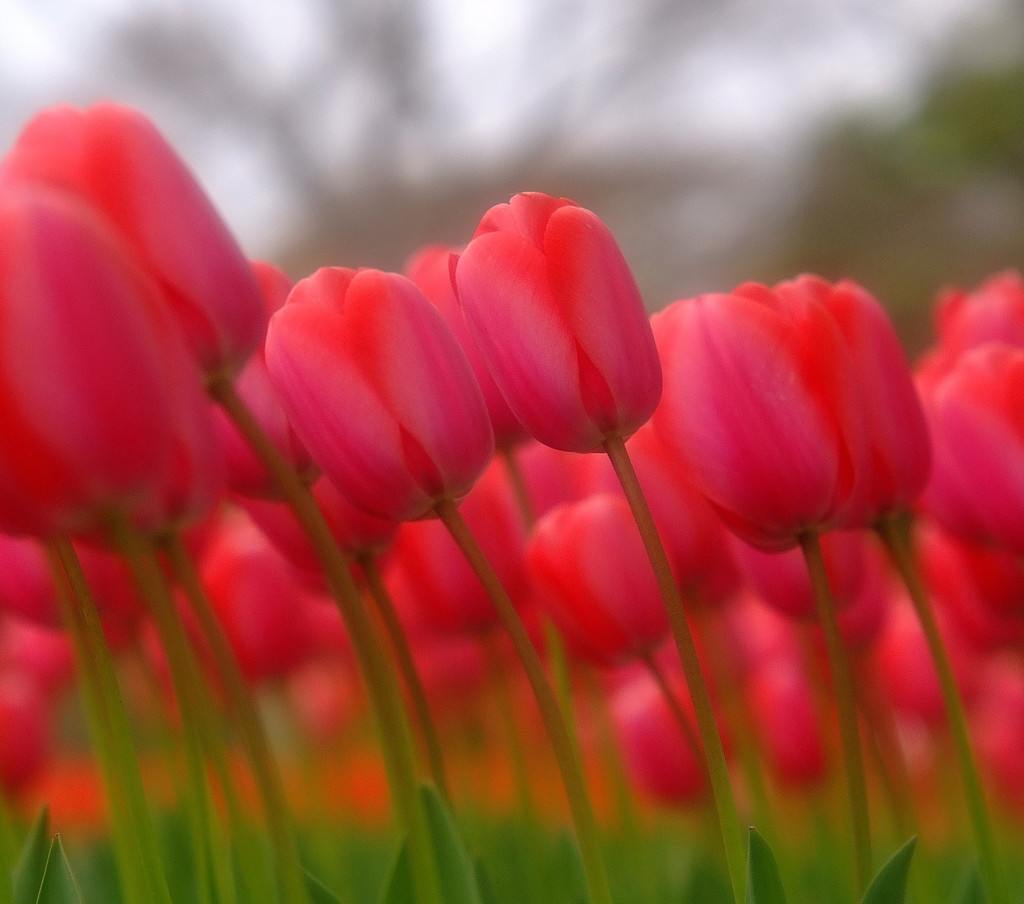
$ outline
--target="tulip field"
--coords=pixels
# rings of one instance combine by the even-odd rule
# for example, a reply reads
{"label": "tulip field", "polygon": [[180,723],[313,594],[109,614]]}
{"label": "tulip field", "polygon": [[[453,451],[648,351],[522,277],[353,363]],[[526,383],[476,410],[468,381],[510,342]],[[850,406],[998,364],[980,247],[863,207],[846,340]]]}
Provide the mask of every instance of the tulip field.
{"label": "tulip field", "polygon": [[463,245],[422,247],[399,273],[331,265],[295,279],[270,262],[248,260],[185,164],[143,112],[112,103],[40,111],[0,162],[0,904],[1024,904],[1024,277],[1010,268],[971,288],[934,287],[932,347],[909,362],[882,302],[857,282],[800,274],[772,286],[751,282],[676,301],[649,315],[619,245],[598,215],[569,200],[526,191],[486,211]]}

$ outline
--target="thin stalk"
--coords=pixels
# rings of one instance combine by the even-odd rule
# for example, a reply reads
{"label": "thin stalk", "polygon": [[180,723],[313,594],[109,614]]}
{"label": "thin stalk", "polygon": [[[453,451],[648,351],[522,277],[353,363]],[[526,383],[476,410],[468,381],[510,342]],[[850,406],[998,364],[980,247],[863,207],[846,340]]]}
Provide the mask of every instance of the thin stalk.
{"label": "thin stalk", "polygon": [[592,904],[613,904],[596,822],[581,768],[563,715],[536,651],[504,587],[454,503],[447,498],[436,503],[435,512],[448,530],[487,592],[503,625],[511,640],[533,690],[547,732],[552,743],[571,811]]}
{"label": "thin stalk", "polygon": [[528,529],[532,528],[536,521],[536,513],[529,494],[529,490],[518,458],[513,448],[503,447],[498,452],[505,466],[517,505],[524,523]]}
{"label": "thin stalk", "polygon": [[678,697],[669,682],[667,675],[653,654],[649,653],[640,658],[648,673],[658,687],[662,697],[668,705],[674,719],[681,730],[691,750],[696,756],[705,775],[708,780],[706,761],[699,738],[695,733]]}
{"label": "thin stalk", "polygon": [[524,823],[532,830],[538,823],[522,741],[522,735],[516,722],[515,710],[507,672],[503,667],[503,658],[496,640],[496,636],[492,635],[488,647],[488,661],[491,667],[491,681],[497,697],[497,709],[505,736],[503,740],[509,752],[520,809]]}
{"label": "thin stalk", "polygon": [[969,735],[966,716],[951,664],[929,600],[928,594],[915,563],[910,540],[910,522],[906,517],[892,516],[879,520],[877,529],[907,589],[921,625],[937,673],[965,795],[975,843],[978,851],[980,876],[986,899],[991,904],[1006,904],[1008,897],[1003,871],[999,862],[990,816]]}
{"label": "thin stalk", "polygon": [[216,896],[219,901],[231,901],[235,895],[227,843],[214,809],[205,758],[214,741],[210,732],[205,730],[209,703],[202,690],[198,668],[193,668],[189,643],[150,541],[138,534],[126,523],[118,522],[112,527],[115,546],[127,564],[137,591],[153,618],[165,652],[174,693],[182,715],[181,730],[188,781],[185,791],[185,805],[193,830],[200,901],[212,901],[214,892],[210,885],[211,877],[216,881]]}
{"label": "thin stalk", "polygon": [[14,864],[12,852],[14,845],[14,841],[8,815],[8,801],[6,795],[0,792],[0,904],[14,904],[13,884],[10,880]]}
{"label": "thin stalk", "polygon": [[315,500],[294,469],[261,428],[229,379],[215,376],[208,382],[208,392],[238,428],[275,482],[305,531],[320,561],[329,589],[346,625],[374,712],[390,789],[400,829],[407,834],[411,869],[418,899],[425,904],[443,904],[435,860],[425,814],[418,790],[415,760],[405,709],[395,674],[382,650],[349,569],[349,563],[339,549]]}
{"label": "thin stalk", "polygon": [[154,827],[132,742],[128,719],[117,681],[114,666],[99,619],[94,600],[76,551],[69,540],[60,538],[48,543],[47,552],[52,567],[65,576],[57,582],[57,595],[70,631],[81,671],[86,708],[111,808],[111,817],[122,880],[129,904],[172,904]]}
{"label": "thin stalk", "polygon": [[739,904],[745,900],[746,874],[746,835],[742,829],[731,783],[729,771],[708,688],[700,663],[679,590],[671,570],[667,556],[623,440],[619,437],[610,437],[605,441],[604,448],[610,459],[635,519],[665,606],[674,640],[689,688],[704,752],[735,901]]}
{"label": "thin stalk", "polygon": [[554,689],[565,720],[575,757],[582,763],[582,755],[579,741],[570,667],[567,652],[562,638],[554,624],[549,619],[545,619],[543,627],[545,644],[548,656],[549,666],[554,678]]}
{"label": "thin stalk", "polygon": [[358,561],[366,579],[369,590],[392,648],[398,668],[408,693],[423,742],[432,779],[447,802],[451,801],[439,736],[428,702],[425,690],[419,675],[408,639],[383,580],[379,567],[371,555],[359,556]]}
{"label": "thin stalk", "polygon": [[216,615],[188,550],[178,533],[172,532],[162,538],[162,545],[177,581],[184,590],[205,638],[209,643],[227,694],[229,706],[254,775],[266,818],[279,870],[282,877],[282,892],[304,886],[303,870],[281,776],[272,757],[268,740],[254,703],[232,648]]}
{"label": "thin stalk", "polygon": [[812,585],[818,618],[822,628],[830,667],[834,697],[836,705],[848,800],[852,822],[853,844],[857,899],[864,892],[872,874],[870,828],[866,782],[851,672],[841,634],[819,539],[816,533],[808,531],[798,537],[806,562]]}

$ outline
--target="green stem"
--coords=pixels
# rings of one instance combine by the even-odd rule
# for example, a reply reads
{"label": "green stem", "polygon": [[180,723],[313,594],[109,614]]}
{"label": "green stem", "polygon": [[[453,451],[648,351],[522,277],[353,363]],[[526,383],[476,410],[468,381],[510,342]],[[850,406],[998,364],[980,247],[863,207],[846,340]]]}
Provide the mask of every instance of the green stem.
{"label": "green stem", "polygon": [[310,492],[291,465],[268,437],[240,397],[229,379],[215,376],[208,382],[208,392],[238,428],[275,482],[305,531],[321,564],[329,589],[346,625],[358,663],[372,703],[390,789],[401,830],[407,834],[411,867],[419,900],[427,904],[442,904],[441,891],[425,813],[418,791],[415,760],[405,709],[395,674],[382,650],[349,569],[349,563],[338,547],[323,515]]}
{"label": "green stem", "polygon": [[842,638],[819,539],[816,533],[809,531],[801,534],[798,538],[806,562],[812,585],[818,618],[822,628],[831,674],[838,720],[848,798],[852,822],[857,899],[863,893],[871,878],[871,843],[866,782],[851,673]]}
{"label": "green stem", "polygon": [[408,639],[383,580],[380,570],[372,556],[359,556],[359,563],[366,579],[369,590],[391,645],[398,668],[409,696],[422,738],[432,779],[444,798],[450,803],[451,799],[438,732],[428,702],[425,690],[419,675]]}
{"label": "green stem", "polygon": [[536,522],[536,513],[529,494],[529,490],[518,458],[514,449],[505,447],[497,451],[504,463],[523,522],[527,529],[531,529]]}
{"label": "green stem", "polygon": [[612,900],[596,822],[579,760],[576,756],[566,723],[538,656],[522,622],[501,582],[454,503],[447,498],[436,503],[435,511],[448,530],[487,592],[503,625],[511,640],[533,690],[546,730],[552,743],[571,811],[592,904],[612,904]]}
{"label": "green stem", "polygon": [[150,542],[138,534],[124,521],[116,521],[112,528],[114,545],[128,565],[137,591],[153,618],[165,652],[172,684],[181,714],[181,729],[188,783],[185,789],[185,803],[193,833],[197,861],[196,878],[201,902],[214,900],[210,880],[215,878],[217,899],[230,901],[234,895],[233,878],[230,874],[228,847],[213,806],[204,753],[212,748],[210,732],[205,731],[210,705],[203,692],[197,668],[193,668],[189,643],[175,607],[174,601]]}
{"label": "green stem", "polygon": [[1009,899],[995,844],[994,835],[982,785],[970,739],[964,707],[949,658],[923,582],[916,566],[911,546],[909,518],[896,515],[882,518],[876,526],[907,589],[921,625],[937,673],[966,798],[975,844],[978,850],[981,881],[988,904],[1006,904]]}
{"label": "green stem", "polygon": [[59,537],[47,545],[52,570],[65,576],[57,582],[57,596],[70,631],[82,677],[83,695],[111,810],[110,816],[126,900],[131,904],[172,904],[131,736],[127,715],[117,682],[114,666],[99,619],[94,600],[76,551],[69,540]]}
{"label": "green stem", "polygon": [[674,641],[682,664],[694,707],[700,738],[702,742],[735,902],[739,904],[745,900],[746,872],[746,835],[742,829],[730,779],[729,771],[708,688],[700,663],[679,590],[671,570],[667,556],[623,440],[619,437],[610,437],[605,442],[605,448],[617,475],[639,530],[666,609]]}
{"label": "green stem", "polygon": [[669,682],[667,675],[653,654],[648,653],[640,658],[648,673],[657,686],[662,697],[667,704],[689,747],[696,757],[705,776],[710,782],[710,778],[707,773],[706,761],[699,739],[695,733],[678,697]]}
{"label": "green stem", "polygon": [[272,756],[265,731],[233,650],[203,586],[191,556],[179,533],[171,532],[160,539],[178,584],[183,588],[205,638],[209,643],[227,694],[230,709],[255,778],[257,790],[261,798],[278,866],[284,899],[290,901],[299,888],[305,888],[303,870],[282,780]]}
{"label": "green stem", "polygon": [[505,736],[504,741],[509,752],[520,809],[524,823],[532,830],[538,823],[536,807],[534,803],[522,740],[522,735],[517,724],[512,693],[509,683],[510,677],[504,667],[504,660],[497,641],[497,635],[492,634],[489,639],[487,658],[491,668],[491,681],[497,696],[497,709]]}

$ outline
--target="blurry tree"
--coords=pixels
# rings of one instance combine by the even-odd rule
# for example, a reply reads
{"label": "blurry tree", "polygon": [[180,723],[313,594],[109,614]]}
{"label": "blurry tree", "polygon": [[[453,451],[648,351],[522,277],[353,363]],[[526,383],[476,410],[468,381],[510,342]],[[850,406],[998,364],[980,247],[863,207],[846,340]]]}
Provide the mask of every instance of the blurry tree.
{"label": "blurry tree", "polygon": [[940,289],[948,285],[975,286],[987,275],[1004,268],[1024,269],[1024,61],[1012,61],[995,69],[950,69],[937,75],[920,107],[898,124],[882,128],[863,121],[850,121],[826,137],[812,163],[805,199],[794,214],[785,252],[761,267],[781,277],[799,268],[836,278],[849,274],[867,285],[892,308],[910,345],[917,349],[926,344],[931,335],[925,312]]}

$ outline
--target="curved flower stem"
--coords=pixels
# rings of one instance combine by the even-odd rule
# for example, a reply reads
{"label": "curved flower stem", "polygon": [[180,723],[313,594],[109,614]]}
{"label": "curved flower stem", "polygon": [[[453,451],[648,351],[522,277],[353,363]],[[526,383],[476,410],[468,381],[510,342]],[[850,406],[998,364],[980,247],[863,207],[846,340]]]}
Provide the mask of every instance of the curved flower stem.
{"label": "curved flower stem", "polygon": [[514,449],[505,447],[497,451],[504,463],[523,522],[529,530],[536,523],[536,513],[530,497],[527,483],[517,455]]}
{"label": "curved flower stem", "polygon": [[451,801],[439,736],[429,706],[425,690],[421,681],[405,631],[400,621],[377,564],[372,556],[359,556],[359,563],[394,653],[395,659],[410,699],[422,737],[432,779],[447,802]]}
{"label": "curved flower stem", "polygon": [[[212,874],[217,880],[216,895],[218,900],[234,900],[234,878],[231,874],[228,846],[213,806],[210,784],[206,769],[206,755],[214,755],[214,746],[220,747],[216,732],[210,730],[210,702],[204,692],[198,666],[194,663],[187,636],[150,540],[139,534],[123,521],[115,521],[111,530],[114,546],[127,564],[137,591],[154,620],[166,657],[174,693],[182,715],[181,728],[188,782],[185,792],[187,810],[194,827],[198,883],[208,883]],[[200,885],[201,900],[211,900],[212,890]]]}
{"label": "curved flower stem", "polygon": [[217,663],[231,709],[260,794],[281,878],[282,894],[297,894],[300,887],[304,888],[303,870],[281,776],[273,760],[267,738],[254,703],[233,651],[202,584],[192,558],[179,533],[172,531],[161,537],[160,543],[167,556],[176,579],[184,591]]}
{"label": "curved flower stem", "polygon": [[612,900],[596,822],[580,764],[575,752],[567,725],[535,649],[505,589],[452,500],[444,499],[436,504],[435,511],[448,530],[487,592],[503,625],[511,640],[533,690],[546,730],[552,743],[571,811],[592,904],[611,904]]}
{"label": "curved flower stem", "polygon": [[66,580],[59,580],[57,596],[70,631],[81,670],[86,707],[111,807],[111,817],[122,880],[129,904],[172,904],[155,832],[131,738],[127,715],[117,682],[114,666],[98,616],[94,600],[76,551],[69,540],[60,538],[50,542],[46,548],[52,569],[63,574]]}
{"label": "curved flower stem", "polygon": [[707,772],[707,764],[700,741],[694,731],[690,721],[687,717],[681,702],[669,682],[667,675],[653,654],[649,653],[640,658],[647,671],[656,684],[663,698],[668,705],[674,719],[681,730],[691,750],[699,762],[706,779],[710,782],[710,778]]}
{"label": "curved flower stem", "polygon": [[349,563],[338,547],[327,523],[308,488],[302,482],[295,470],[264,432],[227,376],[213,376],[208,383],[208,391],[238,428],[271,476],[302,526],[320,561],[329,589],[346,625],[361,672],[372,702],[390,788],[401,831],[407,834],[411,869],[418,899],[426,904],[442,904],[441,890],[425,813],[417,785],[415,757],[408,727],[408,721],[396,676],[382,650],[349,569]]}
{"label": "curved flower stem", "polygon": [[609,437],[604,445],[631,509],[645,547],[668,617],[672,633],[692,698],[700,737],[703,747],[735,901],[739,904],[745,900],[746,872],[746,835],[742,830],[733,792],[727,763],[707,684],[703,674],[679,589],[672,574],[668,559],[623,440],[619,437]]}
{"label": "curved flower stem", "polygon": [[819,539],[816,533],[809,531],[801,534],[798,538],[808,569],[814,593],[817,613],[822,629],[829,661],[838,719],[846,783],[852,822],[856,885],[856,897],[860,898],[872,876],[870,829],[866,783],[853,686],[849,663],[840,633],[838,621]]}
{"label": "curved flower stem", "polygon": [[996,846],[983,788],[970,740],[966,716],[951,664],[929,600],[928,594],[915,563],[911,547],[909,518],[900,514],[881,518],[876,527],[907,589],[921,625],[938,677],[966,798],[975,842],[978,850],[980,874],[986,900],[992,904],[1007,904],[1008,895],[997,855]]}

